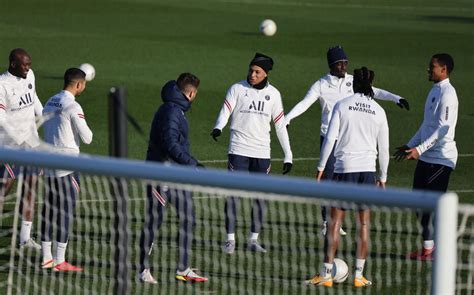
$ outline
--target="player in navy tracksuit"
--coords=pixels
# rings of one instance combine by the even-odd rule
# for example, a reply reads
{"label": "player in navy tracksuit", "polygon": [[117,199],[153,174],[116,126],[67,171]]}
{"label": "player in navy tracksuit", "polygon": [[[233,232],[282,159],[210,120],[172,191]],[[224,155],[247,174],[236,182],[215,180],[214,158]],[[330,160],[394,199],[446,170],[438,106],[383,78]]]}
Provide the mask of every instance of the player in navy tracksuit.
{"label": "player in navy tracksuit", "polygon": [[[197,93],[200,80],[191,73],[182,73],[178,79],[167,82],[162,88],[161,95],[164,102],[155,113],[151,128],[146,160],[150,161],[163,162],[180,165],[195,166],[203,166],[189,153],[188,125],[185,113],[190,107]],[[167,200],[176,207],[180,223],[178,236],[179,252],[179,263],[177,268],[176,279],[184,281],[204,282],[208,279],[197,275],[189,266],[188,258],[193,237],[192,233],[194,221],[194,211],[191,192],[173,188],[147,185],[147,213],[145,217],[145,224],[140,239],[140,280],[147,283],[157,284],[157,282],[152,276],[149,269],[149,257],[153,243],[155,231],[161,226],[166,209]]]}

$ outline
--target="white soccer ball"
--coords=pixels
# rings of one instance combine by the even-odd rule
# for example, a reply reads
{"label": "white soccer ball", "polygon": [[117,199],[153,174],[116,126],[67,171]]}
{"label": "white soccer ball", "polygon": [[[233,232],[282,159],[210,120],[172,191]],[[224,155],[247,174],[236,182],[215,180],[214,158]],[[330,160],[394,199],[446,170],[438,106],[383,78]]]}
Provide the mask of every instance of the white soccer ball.
{"label": "white soccer ball", "polygon": [[266,19],[261,23],[260,28],[260,32],[264,34],[266,36],[272,36],[276,33],[277,29],[277,25],[276,24],[273,20],[269,19]]}
{"label": "white soccer ball", "polygon": [[348,266],[344,260],[337,258],[335,258],[333,263],[333,267],[332,272],[333,281],[337,283],[341,283],[343,282],[347,279],[348,275]]}
{"label": "white soccer ball", "polygon": [[87,63],[84,63],[80,65],[79,69],[81,69],[84,73],[85,71],[86,77],[86,81],[92,81],[95,77],[95,69],[91,64]]}

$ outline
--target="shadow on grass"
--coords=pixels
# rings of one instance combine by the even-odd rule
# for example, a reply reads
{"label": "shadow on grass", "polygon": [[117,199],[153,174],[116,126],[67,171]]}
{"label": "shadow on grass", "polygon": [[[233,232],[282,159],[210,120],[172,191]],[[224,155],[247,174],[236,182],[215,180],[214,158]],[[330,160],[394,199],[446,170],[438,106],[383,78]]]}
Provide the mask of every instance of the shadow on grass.
{"label": "shadow on grass", "polygon": [[432,15],[430,16],[421,16],[419,17],[420,19],[434,22],[438,22],[447,23],[445,22],[454,23],[458,23],[473,24],[474,22],[474,17],[453,16],[439,15]]}

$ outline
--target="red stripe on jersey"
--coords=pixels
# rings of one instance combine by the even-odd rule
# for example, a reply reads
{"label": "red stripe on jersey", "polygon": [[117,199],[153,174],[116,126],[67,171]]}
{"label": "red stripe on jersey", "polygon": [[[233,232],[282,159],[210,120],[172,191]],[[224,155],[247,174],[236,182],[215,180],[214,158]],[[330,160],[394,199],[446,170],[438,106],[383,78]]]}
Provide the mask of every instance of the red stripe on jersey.
{"label": "red stripe on jersey", "polygon": [[71,177],[72,183],[77,193],[81,192],[80,191],[80,187],[77,181],[74,177]]}
{"label": "red stripe on jersey", "polygon": [[155,198],[160,202],[162,206],[166,206],[166,201],[159,193],[155,188],[152,188],[152,193]]}
{"label": "red stripe on jersey", "polygon": [[232,112],[232,108],[230,104],[227,100],[224,100],[224,104],[225,104],[229,111],[230,112]]}
{"label": "red stripe on jersey", "polygon": [[85,118],[84,114],[78,114],[80,113],[77,114],[79,118],[85,119]]}
{"label": "red stripe on jersey", "polygon": [[5,167],[10,175],[11,179],[16,179],[16,178],[15,174],[13,170],[9,164],[4,164]]}
{"label": "red stripe on jersey", "polygon": [[0,108],[6,110],[6,109],[5,105],[1,104],[0,103]]}
{"label": "red stripe on jersey", "polygon": [[284,115],[284,112],[282,111],[274,120],[275,125]]}

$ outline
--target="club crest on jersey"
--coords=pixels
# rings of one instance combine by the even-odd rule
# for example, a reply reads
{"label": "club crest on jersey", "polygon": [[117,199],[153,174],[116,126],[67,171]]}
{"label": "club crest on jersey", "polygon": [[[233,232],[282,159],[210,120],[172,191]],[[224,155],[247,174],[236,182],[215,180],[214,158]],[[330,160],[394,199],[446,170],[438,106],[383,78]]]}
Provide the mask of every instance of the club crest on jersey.
{"label": "club crest on jersey", "polygon": [[353,84],[351,82],[347,82],[346,85],[347,86],[349,87]]}
{"label": "club crest on jersey", "polygon": [[32,89],[33,87],[31,83],[29,83],[28,86],[29,89]]}
{"label": "club crest on jersey", "polygon": [[270,100],[270,96],[268,95],[266,95],[265,98],[265,100],[269,101]]}

